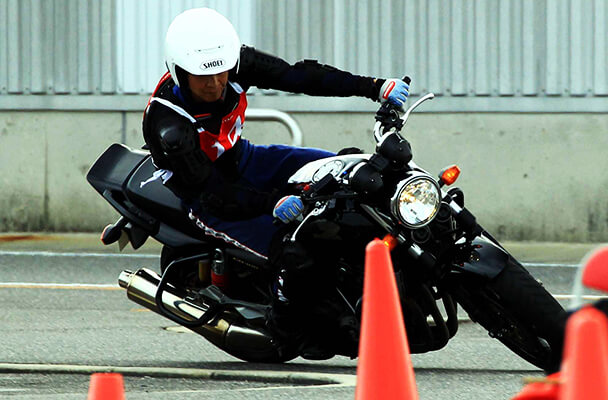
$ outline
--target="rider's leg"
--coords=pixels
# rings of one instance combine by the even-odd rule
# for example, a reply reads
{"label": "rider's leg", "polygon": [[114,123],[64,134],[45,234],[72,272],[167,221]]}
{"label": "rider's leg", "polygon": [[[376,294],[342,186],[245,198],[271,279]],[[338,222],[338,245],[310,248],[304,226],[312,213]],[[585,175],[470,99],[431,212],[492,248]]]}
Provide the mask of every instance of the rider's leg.
{"label": "rider's leg", "polygon": [[268,191],[276,189],[280,190],[284,189],[290,177],[300,168],[309,162],[323,158],[334,156],[335,153],[320,149],[296,147],[283,145],[254,145],[245,140],[242,140],[242,154],[239,166],[242,177],[252,185],[260,190]]}
{"label": "rider's leg", "polygon": [[[290,176],[308,162],[333,155],[334,153],[323,150],[311,148],[303,148],[281,145],[272,145],[266,146],[254,145],[245,140],[241,140],[241,156],[238,165],[240,177],[236,182],[240,187],[262,192],[269,192],[284,189]],[[228,221],[224,218],[216,216],[211,213],[201,210],[191,217],[206,234],[223,240],[229,243],[263,256],[268,256],[270,243],[278,228],[273,223],[270,208],[265,214],[249,219],[243,219]]]}

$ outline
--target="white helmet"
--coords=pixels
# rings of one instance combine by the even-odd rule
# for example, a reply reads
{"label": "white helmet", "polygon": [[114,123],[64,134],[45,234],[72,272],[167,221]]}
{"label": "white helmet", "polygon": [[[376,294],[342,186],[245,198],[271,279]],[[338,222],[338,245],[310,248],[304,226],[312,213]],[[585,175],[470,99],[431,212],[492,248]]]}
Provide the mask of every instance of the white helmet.
{"label": "white helmet", "polygon": [[180,86],[176,66],[194,75],[212,75],[230,70],[236,65],[239,59],[241,44],[237,33],[230,21],[214,10],[207,8],[197,8],[184,11],[173,20],[167,31],[165,42],[165,62],[176,84]]}

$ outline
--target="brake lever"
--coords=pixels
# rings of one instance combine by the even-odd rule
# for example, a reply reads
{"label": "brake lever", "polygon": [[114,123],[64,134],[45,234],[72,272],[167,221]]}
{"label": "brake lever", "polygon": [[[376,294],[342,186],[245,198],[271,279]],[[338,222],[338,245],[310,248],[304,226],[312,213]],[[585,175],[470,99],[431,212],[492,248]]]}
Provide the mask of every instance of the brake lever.
{"label": "brake lever", "polygon": [[321,215],[327,208],[328,203],[327,201],[325,202],[318,202],[315,204],[315,208],[306,216],[298,226],[294,232],[290,239],[291,243],[296,241],[296,237],[299,231],[304,225],[311,217],[315,217]]}
{"label": "brake lever", "polygon": [[403,115],[400,119],[404,122],[402,123],[405,124],[411,112],[423,102],[427,100],[432,99],[435,97],[434,93],[427,93],[426,95],[420,98],[411,106],[408,109]]}

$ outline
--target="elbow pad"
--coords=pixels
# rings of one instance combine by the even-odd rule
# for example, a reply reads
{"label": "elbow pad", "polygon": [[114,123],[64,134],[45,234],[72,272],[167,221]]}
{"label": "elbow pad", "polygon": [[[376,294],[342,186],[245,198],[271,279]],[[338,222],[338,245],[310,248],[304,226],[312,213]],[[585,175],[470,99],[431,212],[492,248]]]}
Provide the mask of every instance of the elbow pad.
{"label": "elbow pad", "polygon": [[181,125],[173,125],[161,127],[158,132],[163,153],[167,156],[182,154],[185,154],[198,148],[198,137],[191,126],[179,124]]}
{"label": "elbow pad", "polygon": [[328,72],[332,72],[339,71],[338,69],[332,66],[320,63],[316,60],[312,59],[306,59],[298,62],[293,67],[304,69],[311,74],[324,74]]}
{"label": "elbow pad", "polygon": [[211,167],[211,162],[204,152],[200,148],[198,134],[190,124],[180,125],[163,126],[159,129],[158,134],[163,157],[169,169],[173,171],[175,175],[182,185],[187,186],[200,184],[208,177]]}

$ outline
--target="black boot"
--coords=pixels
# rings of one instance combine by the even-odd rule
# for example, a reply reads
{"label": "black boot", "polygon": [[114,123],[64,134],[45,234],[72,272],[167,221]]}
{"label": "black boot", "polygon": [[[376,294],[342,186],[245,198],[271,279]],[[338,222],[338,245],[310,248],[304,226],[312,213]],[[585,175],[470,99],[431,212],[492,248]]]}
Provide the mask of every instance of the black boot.
{"label": "black boot", "polygon": [[266,325],[281,345],[290,348],[296,349],[299,355],[307,359],[322,360],[334,357],[335,353],[324,345],[323,335],[319,336],[319,330],[314,314],[310,311],[315,308],[303,301],[292,301],[284,296],[282,289],[282,279],[280,274],[273,289],[273,297],[269,311],[266,317]]}
{"label": "black boot", "polygon": [[298,315],[298,311],[284,295],[283,290],[283,280],[281,272],[271,288],[272,296],[270,308],[266,316],[266,324],[273,334],[275,334],[280,341],[291,342],[296,338],[301,336],[303,331],[303,323]]}

